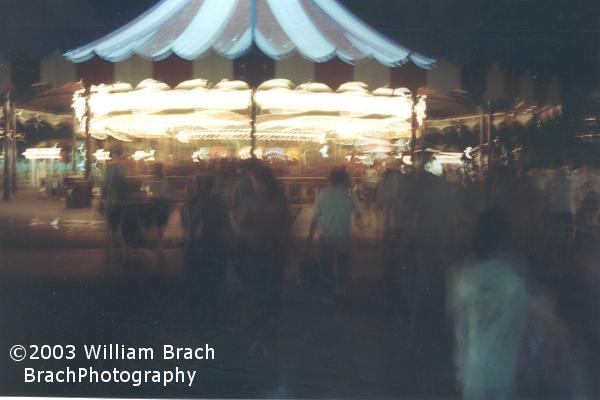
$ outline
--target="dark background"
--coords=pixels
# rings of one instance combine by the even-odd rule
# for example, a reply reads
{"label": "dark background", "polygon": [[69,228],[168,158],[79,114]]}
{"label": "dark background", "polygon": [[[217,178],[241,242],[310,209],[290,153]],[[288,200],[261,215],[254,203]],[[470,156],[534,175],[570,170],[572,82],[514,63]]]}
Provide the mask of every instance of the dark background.
{"label": "dark background", "polygon": [[[569,104],[581,102],[600,86],[600,2],[595,0],[340,0],[350,9],[374,27],[398,42],[435,58],[445,57],[462,67],[464,89],[477,93],[483,89],[485,74],[491,64],[497,63],[509,73],[531,72],[535,79],[547,80],[556,75],[563,84],[563,102]],[[83,44],[117,28],[155,4],[158,0],[0,0],[0,58],[12,61],[19,71],[19,79],[27,80],[28,76],[36,74],[34,61],[56,49],[64,51]]]}

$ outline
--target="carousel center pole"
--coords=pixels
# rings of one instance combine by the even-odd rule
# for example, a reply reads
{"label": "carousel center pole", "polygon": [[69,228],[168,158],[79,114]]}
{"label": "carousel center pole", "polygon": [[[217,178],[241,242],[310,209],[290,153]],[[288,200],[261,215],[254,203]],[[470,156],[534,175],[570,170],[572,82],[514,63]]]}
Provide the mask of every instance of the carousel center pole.
{"label": "carousel center pole", "polygon": [[[250,155],[253,159],[255,158],[256,138],[256,122],[257,108],[255,98],[256,91],[257,87],[253,87],[251,94],[251,132],[250,130],[251,140]],[[252,42],[255,43],[256,34],[255,30],[257,18],[256,13],[256,0],[250,0],[250,28],[251,32]]]}
{"label": "carousel center pole", "polygon": [[251,95],[251,122],[250,120],[251,126],[250,134],[251,142],[250,152],[251,158],[255,158],[256,138],[256,122],[257,108],[255,98],[256,89],[253,89]]}

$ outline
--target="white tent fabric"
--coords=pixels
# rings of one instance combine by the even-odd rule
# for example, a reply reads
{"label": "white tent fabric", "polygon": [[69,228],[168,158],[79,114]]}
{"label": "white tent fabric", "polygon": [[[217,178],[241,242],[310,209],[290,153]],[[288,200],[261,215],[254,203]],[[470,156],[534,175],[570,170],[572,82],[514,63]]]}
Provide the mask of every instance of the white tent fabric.
{"label": "white tent fabric", "polygon": [[319,63],[327,61],[336,56],[351,64],[365,58],[371,58],[388,67],[396,67],[411,61],[423,68],[431,68],[436,60],[413,51],[392,41],[371,28],[335,0],[162,0],[155,6],[122,28],[100,39],[64,54],[68,59],[77,63],[87,61],[96,55],[111,62],[121,62],[134,54],[156,61],[164,59],[173,54],[190,61],[202,57],[212,50],[229,59],[235,59],[247,53],[254,44],[271,59],[280,60],[296,52],[309,60]]}

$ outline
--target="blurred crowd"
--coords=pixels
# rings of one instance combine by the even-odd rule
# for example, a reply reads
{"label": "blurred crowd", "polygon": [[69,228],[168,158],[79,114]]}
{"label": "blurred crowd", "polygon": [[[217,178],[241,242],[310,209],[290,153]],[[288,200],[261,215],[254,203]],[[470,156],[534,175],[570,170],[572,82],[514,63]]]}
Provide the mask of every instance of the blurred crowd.
{"label": "blurred crowd", "polygon": [[[329,174],[329,185],[318,192],[305,241],[294,240],[290,232],[295,215],[279,180],[267,164],[252,159],[225,166],[208,166],[193,178],[180,213],[185,237],[183,259],[193,318],[200,324],[217,324],[225,299],[227,274],[234,273],[250,294],[244,303],[243,319],[255,338],[249,351],[267,357],[277,352],[277,325],[281,315],[286,267],[298,265],[298,281],[338,313],[351,312],[353,242],[358,231],[374,226],[383,275],[383,311],[402,328],[401,340],[406,350],[403,361],[412,367],[407,372],[421,394],[432,394],[432,382],[450,368],[455,371],[456,384],[465,399],[544,398],[591,398],[600,393],[596,378],[600,370],[600,324],[596,316],[600,300],[599,248],[600,176],[595,169],[578,168],[559,161],[543,168],[508,167],[504,165],[477,172],[468,160],[463,160],[463,171],[453,178],[431,151],[422,151],[408,163],[394,157],[367,168],[359,182],[350,178],[346,167],[334,167]],[[157,227],[160,239],[170,214],[166,179],[159,163],[154,170],[146,216],[141,219],[139,205],[128,204],[124,187],[127,170],[118,153],[107,166],[102,206],[108,222],[108,242],[116,245],[126,238],[137,241],[135,231],[140,223]],[[291,264],[288,255],[292,246],[302,247],[300,259]]]}

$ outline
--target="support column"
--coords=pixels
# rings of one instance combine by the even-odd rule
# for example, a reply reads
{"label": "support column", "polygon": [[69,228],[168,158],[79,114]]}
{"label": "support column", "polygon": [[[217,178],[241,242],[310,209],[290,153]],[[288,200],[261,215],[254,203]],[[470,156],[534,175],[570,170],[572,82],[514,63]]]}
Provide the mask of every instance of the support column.
{"label": "support column", "polygon": [[412,96],[413,105],[412,103],[411,125],[411,140],[410,147],[411,159],[411,163],[414,163],[414,155],[416,150],[417,130],[418,125],[416,113],[417,96],[415,91],[413,91]]}
{"label": "support column", "polygon": [[10,94],[7,90],[4,105],[4,124],[3,147],[3,200],[10,200],[10,158],[10,98]]}
{"label": "support column", "polygon": [[75,173],[77,172],[77,153],[76,140],[78,127],[78,123],[76,118],[74,114],[73,113],[72,126],[72,150],[71,154],[72,164],[72,172]]}
{"label": "support column", "polygon": [[85,145],[86,149],[85,172],[85,180],[90,182],[91,178],[91,160],[92,156],[91,149],[91,137],[90,130],[91,116],[91,112],[89,103],[90,95],[90,86],[86,81],[85,86],[85,117]]}
{"label": "support column", "polygon": [[478,160],[478,164],[479,168],[481,168],[483,155],[482,152],[484,140],[484,136],[485,122],[483,108],[480,108],[479,113],[479,121],[480,125],[479,134],[479,145]]}
{"label": "support column", "polygon": [[488,98],[488,108],[487,125],[488,157],[488,169],[492,167],[493,163],[494,152],[493,145],[494,147],[492,134],[493,128],[493,111],[491,105],[491,99]]}
{"label": "support column", "polygon": [[11,112],[10,119],[12,127],[11,142],[11,183],[12,193],[17,192],[17,131],[16,108],[16,103],[12,102]]}

